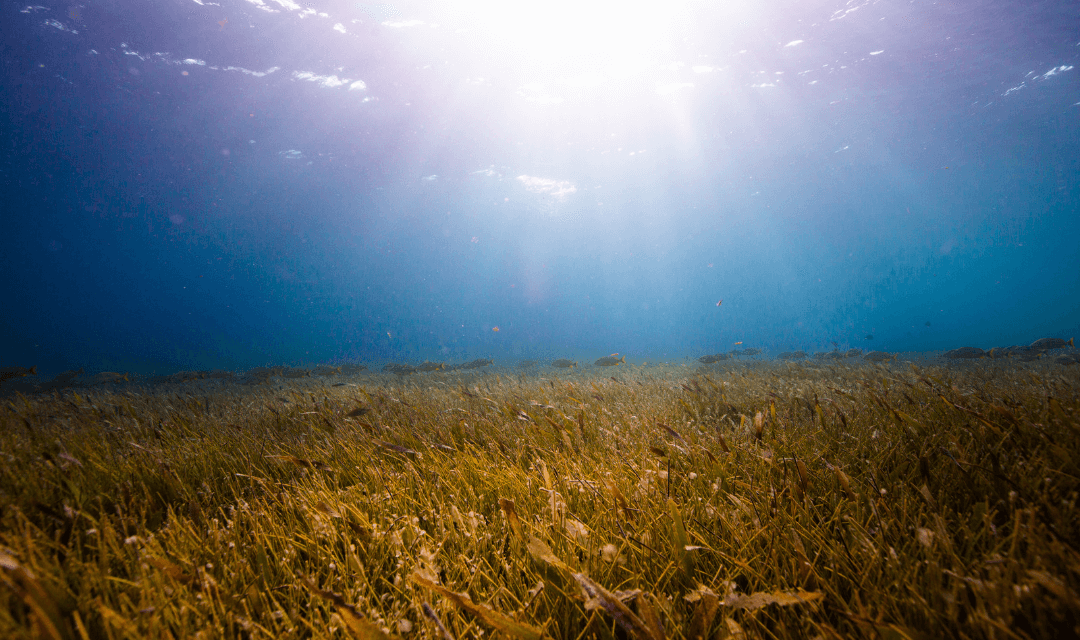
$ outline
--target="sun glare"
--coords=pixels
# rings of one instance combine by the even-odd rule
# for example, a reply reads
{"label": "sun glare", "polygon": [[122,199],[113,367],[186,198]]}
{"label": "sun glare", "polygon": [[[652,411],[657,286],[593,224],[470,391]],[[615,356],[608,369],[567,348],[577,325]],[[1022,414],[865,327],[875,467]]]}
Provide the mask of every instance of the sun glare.
{"label": "sun glare", "polygon": [[461,0],[445,8],[455,13],[453,21],[479,38],[477,44],[491,55],[508,57],[508,61],[523,71],[575,75],[585,74],[622,75],[668,60],[680,37],[680,25],[686,18],[687,2],[618,2],[609,0],[532,2],[510,3],[503,0]]}

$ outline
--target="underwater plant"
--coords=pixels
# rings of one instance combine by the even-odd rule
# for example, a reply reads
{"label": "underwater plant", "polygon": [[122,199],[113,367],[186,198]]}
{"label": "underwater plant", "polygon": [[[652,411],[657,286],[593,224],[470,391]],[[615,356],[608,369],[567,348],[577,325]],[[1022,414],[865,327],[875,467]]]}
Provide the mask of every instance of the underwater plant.
{"label": "underwater plant", "polygon": [[916,637],[1066,637],[1080,622],[1079,513],[1080,368],[984,358],[923,366],[844,360],[619,366],[617,377],[565,369],[435,371],[425,376],[329,371],[293,379],[284,369],[256,386],[210,377],[157,387],[102,386],[7,398],[0,414],[0,634],[4,637],[472,637],[491,632],[514,638]]}

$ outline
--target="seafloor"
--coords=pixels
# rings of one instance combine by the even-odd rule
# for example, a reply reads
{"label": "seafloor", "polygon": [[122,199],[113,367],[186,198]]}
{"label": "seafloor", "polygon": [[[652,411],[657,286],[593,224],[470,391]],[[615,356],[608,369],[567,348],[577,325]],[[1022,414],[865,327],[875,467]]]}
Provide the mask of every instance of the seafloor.
{"label": "seafloor", "polygon": [[327,368],[297,378],[282,368],[252,377],[186,375],[172,380],[100,379],[91,385],[7,394],[0,405],[0,634],[4,638],[375,637],[730,638],[1051,638],[1080,636],[1080,397],[1080,367],[1053,361],[986,358],[960,361],[904,353],[894,360],[734,361],[556,369],[536,363],[398,374]]}

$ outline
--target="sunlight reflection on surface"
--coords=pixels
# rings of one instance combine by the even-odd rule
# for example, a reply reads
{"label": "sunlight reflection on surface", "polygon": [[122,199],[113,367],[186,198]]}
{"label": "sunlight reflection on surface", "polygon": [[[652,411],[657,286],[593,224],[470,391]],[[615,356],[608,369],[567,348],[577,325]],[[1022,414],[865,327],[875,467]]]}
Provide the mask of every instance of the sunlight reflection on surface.
{"label": "sunlight reflection on surface", "polygon": [[462,0],[447,7],[447,19],[481,37],[494,54],[509,56],[511,64],[532,71],[566,73],[582,76],[597,74],[610,77],[631,74],[668,58],[677,47],[692,16],[692,2],[614,2],[610,0],[576,1],[566,0],[538,3],[509,3],[492,0]]}

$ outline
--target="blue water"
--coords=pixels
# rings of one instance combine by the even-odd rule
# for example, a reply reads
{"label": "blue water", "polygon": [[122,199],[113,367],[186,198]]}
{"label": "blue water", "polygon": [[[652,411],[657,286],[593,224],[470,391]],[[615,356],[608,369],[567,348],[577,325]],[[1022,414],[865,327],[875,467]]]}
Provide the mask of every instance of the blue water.
{"label": "blue water", "polygon": [[825,350],[833,347],[909,351],[1001,346],[1080,334],[1080,4],[1073,2],[832,2],[538,3],[515,15],[512,3],[418,2],[387,4],[250,0],[133,2],[92,0],[71,6],[0,3],[0,331],[0,365],[38,366],[45,375],[72,368],[143,373],[280,364],[438,360],[576,358],[588,361],[617,351],[633,361],[674,359],[741,348]]}

